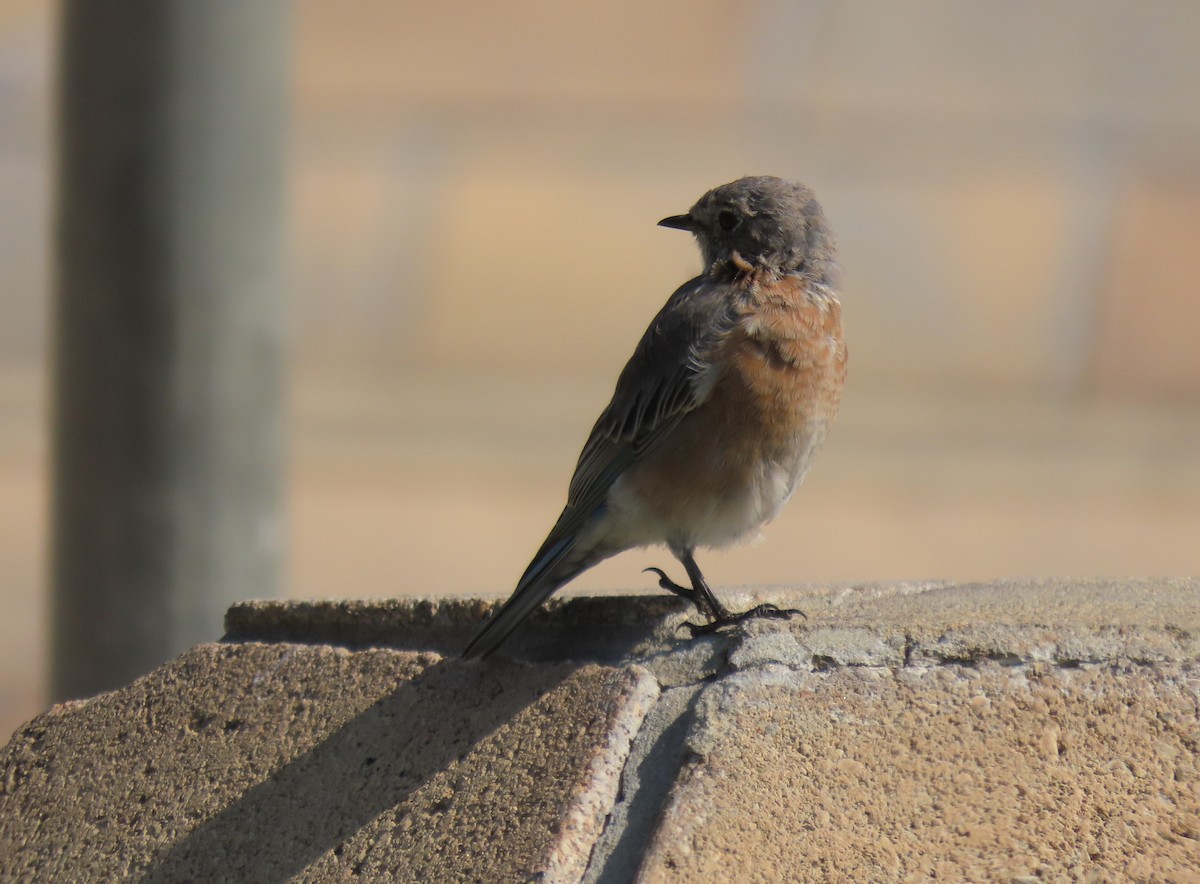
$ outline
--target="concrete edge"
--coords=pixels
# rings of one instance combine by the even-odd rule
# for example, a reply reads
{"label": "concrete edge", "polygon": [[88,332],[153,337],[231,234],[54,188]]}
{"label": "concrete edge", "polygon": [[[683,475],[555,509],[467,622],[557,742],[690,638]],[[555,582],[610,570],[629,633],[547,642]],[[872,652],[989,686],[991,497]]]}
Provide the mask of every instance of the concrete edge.
{"label": "concrete edge", "polygon": [[661,692],[657,682],[648,670],[634,665],[625,671],[635,680],[630,691],[609,721],[608,739],[589,763],[585,777],[586,785],[576,794],[563,815],[558,841],[547,862],[547,882],[578,882],[586,871],[597,844],[605,831],[614,806],[618,803],[622,779],[635,740],[642,730],[645,719],[656,706]]}

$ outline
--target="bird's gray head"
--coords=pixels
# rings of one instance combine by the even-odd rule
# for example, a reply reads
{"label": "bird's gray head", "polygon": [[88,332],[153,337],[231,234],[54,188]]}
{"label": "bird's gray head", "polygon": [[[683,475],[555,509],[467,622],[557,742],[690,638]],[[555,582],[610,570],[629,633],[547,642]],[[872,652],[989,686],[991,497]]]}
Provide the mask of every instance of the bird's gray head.
{"label": "bird's gray head", "polygon": [[811,190],[799,183],[769,176],[741,178],[705,193],[686,214],[664,218],[659,225],[689,231],[695,235],[703,255],[706,269],[713,269],[715,265],[740,259],[755,269],[776,274],[810,272],[816,277],[831,277],[834,271],[835,246],[820,207]]}

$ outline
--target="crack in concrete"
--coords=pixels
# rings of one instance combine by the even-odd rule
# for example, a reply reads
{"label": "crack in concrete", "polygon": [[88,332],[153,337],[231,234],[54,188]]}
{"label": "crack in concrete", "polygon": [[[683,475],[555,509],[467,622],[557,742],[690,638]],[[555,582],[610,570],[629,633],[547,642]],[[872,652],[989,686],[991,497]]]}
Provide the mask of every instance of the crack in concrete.
{"label": "crack in concrete", "polygon": [[621,777],[621,791],[602,834],[597,840],[582,880],[583,884],[619,884],[635,879],[675,782],[675,774],[688,750],[686,742],[694,721],[697,699],[706,686],[701,683],[664,690],[657,703],[644,720],[641,730],[635,737]]}

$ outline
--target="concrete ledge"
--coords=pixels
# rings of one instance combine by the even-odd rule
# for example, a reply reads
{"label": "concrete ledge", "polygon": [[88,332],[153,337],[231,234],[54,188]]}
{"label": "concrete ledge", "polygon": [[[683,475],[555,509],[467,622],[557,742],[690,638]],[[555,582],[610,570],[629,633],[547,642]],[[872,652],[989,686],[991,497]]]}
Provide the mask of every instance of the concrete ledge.
{"label": "concrete ledge", "polygon": [[225,642],[198,648],[120,691],[55,708],[18,731],[0,755],[0,879],[76,880],[136,876],[146,880],[477,880],[616,881],[1116,878],[1187,879],[1200,873],[1200,580],[912,583],[721,592],[732,605],[770,599],[805,609],[808,620],[751,623],[739,631],[693,641],[678,627],[689,613],[672,597],[615,597],[555,601],[515,638],[505,659],[466,664],[453,657],[491,603],[478,601],[244,603],[229,610]]}
{"label": "concrete ledge", "polygon": [[[693,613],[677,599],[664,595],[552,598],[502,647],[501,656],[531,660],[576,659],[638,661],[651,666],[731,653],[734,666],[750,666],[756,655],[791,665],[907,665],[981,661],[1077,664],[1126,658],[1142,662],[1200,659],[1200,579],[1159,579],[1013,580],[969,585],[932,581],[844,585],[721,589],[722,598],[736,609],[766,601],[803,608],[808,618],[783,625],[759,621],[737,634],[694,643],[680,627]],[[384,646],[456,656],[480,622],[499,600],[462,599],[372,601],[251,601],[232,606],[226,617],[226,640],[329,644],[353,649]]]}

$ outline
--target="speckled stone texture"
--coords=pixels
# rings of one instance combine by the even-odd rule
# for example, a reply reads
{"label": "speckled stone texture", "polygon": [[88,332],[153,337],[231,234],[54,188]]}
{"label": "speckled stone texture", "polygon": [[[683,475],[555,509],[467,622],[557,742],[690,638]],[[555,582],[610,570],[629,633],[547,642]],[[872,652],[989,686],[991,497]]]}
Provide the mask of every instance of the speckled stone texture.
{"label": "speckled stone texture", "polygon": [[0,754],[0,880],[280,881],[583,881],[589,884],[685,881],[871,881],[1200,880],[1200,579],[1028,580],[962,585],[931,582],[719,591],[732,608],[768,600],[807,611],[807,619],[749,622],[734,630],[694,639],[680,625],[694,613],[674,597],[607,597],[554,600],[495,659],[466,663],[454,656],[493,602],[480,601],[245,603],[230,610],[226,643],[200,646],[123,690],[55,708],[19,730]]}
{"label": "speckled stone texture", "polygon": [[734,678],[706,690],[689,744],[694,754],[682,770],[643,870],[643,881],[831,881],[1196,880],[1200,873],[1200,673],[1175,666],[1004,667],[988,662],[979,668],[954,665],[931,669],[846,669],[817,673],[779,672]]}
{"label": "speckled stone texture", "polygon": [[56,708],[19,731],[0,757],[0,880],[109,880],[134,876],[153,881],[392,880],[412,881],[578,880],[614,800],[625,753],[658,688],[642,670],[582,665],[468,667],[432,656],[387,650],[351,652],[326,647],[246,644],[201,646],[124,690]]}

